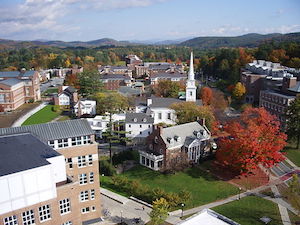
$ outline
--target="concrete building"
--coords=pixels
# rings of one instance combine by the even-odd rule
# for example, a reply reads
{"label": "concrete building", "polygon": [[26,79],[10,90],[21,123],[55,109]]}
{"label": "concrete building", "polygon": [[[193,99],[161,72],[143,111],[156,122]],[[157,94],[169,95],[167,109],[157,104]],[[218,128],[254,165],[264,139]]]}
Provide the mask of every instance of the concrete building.
{"label": "concrete building", "polygon": [[86,120],[73,120],[69,121],[0,129],[0,159],[1,163],[0,174],[0,188],[2,192],[0,199],[0,221],[4,224],[58,224],[70,225],[89,224],[93,222],[100,221],[101,212],[99,183],[98,152],[98,146],[94,139],[94,133]]}
{"label": "concrete building", "polygon": [[[1,84],[0,91],[0,104],[4,109],[4,111],[8,111],[13,110],[17,108],[23,104],[32,101],[37,101],[41,99],[40,87],[39,74],[37,71],[29,71],[24,70],[20,71],[14,71],[0,72],[0,80]],[[18,80],[22,82],[18,82]]]}
{"label": "concrete building", "polygon": [[148,136],[147,141],[147,151],[139,151],[140,155],[140,164],[154,170],[166,170],[177,166],[182,163],[198,163],[200,159],[204,158],[212,153],[211,148],[211,134],[203,122],[201,126],[198,122],[193,122],[179,125],[165,128],[159,126],[155,126],[153,132]]}
{"label": "concrete building", "polygon": [[154,119],[150,116],[144,113],[126,113],[125,124],[126,137],[131,138],[134,144],[137,144],[144,143],[146,137],[147,137],[152,133],[152,129],[154,121]]}
{"label": "concrete building", "polygon": [[77,117],[79,117],[83,115],[95,116],[96,114],[96,101],[94,100],[79,100],[74,106],[74,112]]}

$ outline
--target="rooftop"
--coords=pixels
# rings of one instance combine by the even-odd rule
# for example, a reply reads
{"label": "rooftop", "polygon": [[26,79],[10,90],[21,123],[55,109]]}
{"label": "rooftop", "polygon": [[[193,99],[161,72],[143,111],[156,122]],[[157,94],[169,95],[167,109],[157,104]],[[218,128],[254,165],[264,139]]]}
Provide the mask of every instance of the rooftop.
{"label": "rooftop", "polygon": [[30,133],[37,137],[41,140],[46,142],[50,140],[54,140],[73,137],[89,135],[94,134],[94,133],[89,124],[87,120],[83,119],[78,119],[76,120],[70,120],[59,122],[53,122],[42,124],[31,125],[27,126],[15,127],[4,128],[0,128],[0,136],[13,134]]}
{"label": "rooftop", "polygon": [[118,74],[107,74],[103,75],[100,79],[101,80],[107,80],[105,79],[112,80],[131,80],[131,79],[128,75]]}
{"label": "rooftop", "polygon": [[[187,101],[176,98],[165,98],[161,97],[151,96],[152,102],[153,103],[149,105],[149,107],[154,108],[168,108],[174,103],[180,103],[185,102]],[[136,99],[136,105],[142,105],[147,106],[147,100],[145,97],[141,97]],[[195,103],[199,106],[202,106],[202,101],[198,99]]]}
{"label": "rooftop", "polygon": [[7,78],[22,77],[28,77],[33,76],[36,71],[30,70],[28,71],[4,71],[0,72],[0,78]]}
{"label": "rooftop", "polygon": [[174,73],[160,73],[154,74],[150,77],[153,78],[161,77],[166,78],[187,78],[187,75],[183,73],[180,73],[176,72]]}
{"label": "rooftop", "polygon": [[14,78],[8,78],[10,79],[2,80],[1,79],[0,83],[11,87],[18,84],[23,82],[24,81]]}
{"label": "rooftop", "polygon": [[154,118],[153,118],[149,116],[144,113],[126,113],[126,116],[125,123],[129,123],[144,124],[149,124],[149,123],[153,124],[154,122]]}
{"label": "rooftop", "polygon": [[35,168],[51,164],[45,159],[55,157],[60,155],[60,154],[31,134],[25,133],[26,134],[13,135],[9,135],[0,137],[0,176],[3,176]]}

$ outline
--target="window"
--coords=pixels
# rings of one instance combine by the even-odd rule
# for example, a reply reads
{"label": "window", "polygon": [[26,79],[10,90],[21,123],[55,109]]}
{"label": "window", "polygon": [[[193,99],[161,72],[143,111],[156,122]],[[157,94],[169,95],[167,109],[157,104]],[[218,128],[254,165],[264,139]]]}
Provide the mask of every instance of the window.
{"label": "window", "polygon": [[93,200],[95,199],[95,191],[96,190],[92,189],[90,191],[90,199]]}
{"label": "window", "polygon": [[93,155],[88,155],[88,165],[92,165],[93,163]]}
{"label": "window", "polygon": [[151,125],[148,125],[148,128],[151,128]]}
{"label": "window", "polygon": [[90,136],[83,136],[83,144],[87,144],[92,142],[91,141]]}
{"label": "window", "polygon": [[92,211],[96,211],[96,210],[95,206],[90,207],[92,208]]}
{"label": "window", "polygon": [[72,159],[73,158],[66,158],[67,164],[69,167],[69,169],[72,169],[73,168]]}
{"label": "window", "polygon": [[162,113],[158,113],[158,119],[162,119]]}
{"label": "window", "polygon": [[17,218],[14,214],[13,216],[10,216],[3,219],[4,225],[17,225],[18,223],[17,222]]}
{"label": "window", "polygon": [[40,207],[39,208],[39,217],[41,222],[43,222],[43,221],[51,219],[50,206],[51,205],[45,205]]}
{"label": "window", "polygon": [[82,214],[88,213],[90,210],[90,208],[88,207],[84,207],[86,208],[82,208],[81,211]]}
{"label": "window", "polygon": [[48,143],[50,147],[54,148],[55,147],[54,140],[50,141]]}
{"label": "window", "polygon": [[5,103],[5,95],[4,94],[0,94],[0,103]]}
{"label": "window", "polygon": [[190,92],[190,96],[194,95],[192,94],[194,93]]}
{"label": "window", "polygon": [[22,215],[23,225],[31,225],[35,223],[34,213],[33,210],[29,210],[22,213]]}
{"label": "window", "polygon": [[140,125],[140,128],[142,128],[142,125]]}
{"label": "window", "polygon": [[131,128],[131,125],[129,123],[128,127]]}
{"label": "window", "polygon": [[68,221],[62,224],[60,225],[72,225],[72,222],[70,221]]}
{"label": "window", "polygon": [[171,113],[168,113],[167,117],[170,121],[171,119]]}
{"label": "window", "polygon": [[72,146],[81,145],[82,145],[82,142],[81,137],[73,137],[72,140]]}
{"label": "window", "polygon": [[79,179],[80,185],[87,184],[87,174],[85,173],[81,174],[79,174]]}
{"label": "window", "polygon": [[95,182],[94,181],[94,173],[92,172],[90,172],[89,181],[91,183]]}
{"label": "window", "polygon": [[64,139],[59,139],[58,142],[58,148],[68,147],[68,139],[66,138]]}
{"label": "window", "polygon": [[79,168],[87,166],[86,165],[86,157],[84,156],[78,156],[78,166]]}
{"label": "window", "polygon": [[142,133],[142,131],[140,131],[140,136]]}
{"label": "window", "polygon": [[59,201],[60,207],[60,212],[62,215],[67,213],[71,211],[70,199],[68,198],[64,199]]}
{"label": "window", "polygon": [[86,201],[90,198],[89,197],[88,191],[84,191],[80,192],[80,200],[81,202]]}

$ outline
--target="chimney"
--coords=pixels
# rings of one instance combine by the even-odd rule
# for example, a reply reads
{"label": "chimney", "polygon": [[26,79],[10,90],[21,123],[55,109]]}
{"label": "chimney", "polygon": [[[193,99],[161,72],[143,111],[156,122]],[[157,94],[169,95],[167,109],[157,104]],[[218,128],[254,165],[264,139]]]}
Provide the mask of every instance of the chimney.
{"label": "chimney", "polygon": [[287,89],[294,87],[297,83],[297,78],[295,77],[289,76],[287,76],[283,78],[282,87],[282,91],[287,91]]}
{"label": "chimney", "polygon": [[203,126],[205,126],[205,118],[203,118],[199,120],[199,124]]}
{"label": "chimney", "polygon": [[150,106],[152,103],[152,99],[150,98],[148,99],[147,100],[147,106]]}

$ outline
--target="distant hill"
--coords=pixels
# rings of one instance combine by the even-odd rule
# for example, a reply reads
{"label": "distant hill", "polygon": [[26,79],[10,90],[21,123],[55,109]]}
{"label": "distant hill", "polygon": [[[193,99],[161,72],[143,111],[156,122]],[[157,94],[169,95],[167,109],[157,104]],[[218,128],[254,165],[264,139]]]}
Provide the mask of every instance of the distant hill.
{"label": "distant hill", "polygon": [[7,48],[20,48],[24,47],[45,46],[50,46],[63,48],[70,47],[89,47],[110,46],[119,46],[134,45],[134,43],[131,43],[127,41],[118,41],[113,39],[107,38],[101,38],[103,39],[94,40],[85,42],[79,41],[66,42],[57,40],[58,41],[44,40],[24,41],[16,41],[12,40],[0,39],[0,49]]}
{"label": "distant hill", "polygon": [[179,46],[184,46],[197,48],[204,49],[208,49],[226,47],[257,47],[260,43],[268,41],[282,42],[285,41],[293,41],[300,42],[300,32],[296,33],[292,33],[284,34],[276,33],[268,34],[264,35],[255,33],[250,33],[245,35],[233,37],[199,37],[188,40],[180,43]]}

